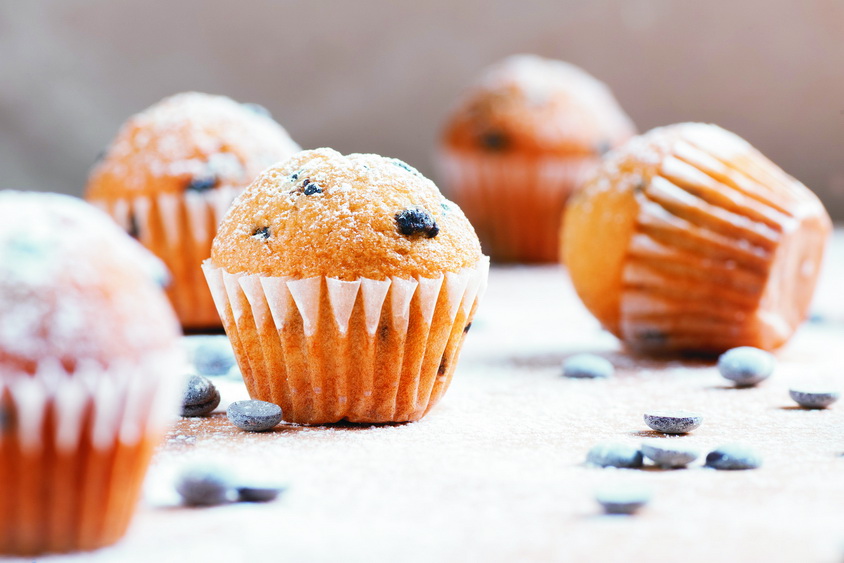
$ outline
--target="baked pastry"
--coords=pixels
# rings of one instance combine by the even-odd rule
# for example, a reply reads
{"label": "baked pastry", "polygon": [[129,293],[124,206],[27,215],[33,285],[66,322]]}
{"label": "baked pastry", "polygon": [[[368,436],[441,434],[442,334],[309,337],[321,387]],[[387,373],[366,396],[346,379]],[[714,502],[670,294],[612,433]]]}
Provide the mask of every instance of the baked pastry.
{"label": "baked pastry", "polygon": [[208,255],[216,227],[233,199],[266,167],[293,154],[300,149],[265,110],[253,104],[240,104],[226,97],[190,92],[169,97],[129,119],[91,172],[85,198],[112,215],[119,224],[165,262],[172,275],[168,295],[184,327],[194,329],[220,328],[220,322],[200,270],[200,264]]}
{"label": "baked pastry", "polygon": [[627,140],[635,132],[634,125],[621,109],[606,86],[579,68],[564,62],[530,55],[519,55],[508,58],[486,70],[476,85],[470,89],[449,116],[443,133],[438,162],[446,193],[460,205],[476,229],[485,248],[495,261],[556,262],[559,256],[558,246],[560,225],[565,202],[597,166],[603,153]]}
{"label": "baked pastry", "polygon": [[479,241],[460,208],[444,199],[434,184],[404,162],[375,155],[352,154],[346,157],[329,148],[302,152],[264,172],[233,204],[215,237],[210,258],[203,266],[251,397],[281,405],[285,421],[314,424],[342,421],[374,423],[418,420],[434,406],[449,385],[462,343],[486,283],[488,259],[481,254]]}
{"label": "baked pastry", "polygon": [[772,351],[786,342],[807,313],[832,223],[820,201],[810,190],[780,169],[741,138],[712,124],[685,123],[652,130],[608,155],[598,173],[570,203],[565,217],[563,257],[580,298],[601,323],[630,347],[645,352],[684,352],[717,354],[736,346],[752,346]]}
{"label": "baked pastry", "polygon": [[78,199],[51,194],[0,192],[0,484],[0,554],[25,555],[58,551],[88,550],[112,543],[124,535],[136,503],[149,459],[173,414],[181,380],[180,329],[176,318],[160,286],[164,273],[163,264],[119,229],[107,216]]}

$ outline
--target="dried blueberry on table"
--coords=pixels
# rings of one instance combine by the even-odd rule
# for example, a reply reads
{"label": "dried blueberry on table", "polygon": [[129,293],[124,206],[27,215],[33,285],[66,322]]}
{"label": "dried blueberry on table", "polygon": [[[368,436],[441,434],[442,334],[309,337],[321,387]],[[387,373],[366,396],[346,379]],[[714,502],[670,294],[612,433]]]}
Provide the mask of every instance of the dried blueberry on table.
{"label": "dried blueberry on table", "polygon": [[242,502],[269,502],[276,499],[280,494],[284,492],[286,488],[280,484],[272,483],[251,482],[248,484],[243,484],[239,483],[237,488],[238,500]]}
{"label": "dried blueberry on table", "polygon": [[419,234],[423,234],[428,238],[436,237],[439,232],[439,229],[434,219],[426,210],[418,208],[410,208],[397,213],[395,217],[400,233],[406,236],[410,236]]}
{"label": "dried blueberry on table", "polygon": [[746,446],[738,444],[723,445],[709,453],[706,458],[705,466],[720,470],[739,470],[754,469],[760,467],[762,463],[761,459],[753,450]]}
{"label": "dried blueberry on table", "polygon": [[282,411],[280,407],[273,403],[257,400],[244,400],[231,403],[227,409],[227,416],[230,422],[237,427],[243,430],[253,432],[260,432],[269,430],[276,426],[281,420],[282,416]]}
{"label": "dried blueberry on table", "polygon": [[213,376],[226,375],[236,363],[234,354],[229,338],[224,335],[198,335],[185,337],[191,348],[190,355],[192,362],[198,374],[206,376]]}
{"label": "dried blueberry on table", "polygon": [[480,142],[486,149],[494,151],[500,151],[505,149],[508,144],[508,139],[502,132],[496,131],[489,131],[481,134],[480,137]]}
{"label": "dried blueberry on table", "polygon": [[606,514],[619,515],[629,515],[634,513],[640,509],[650,501],[651,495],[651,491],[643,487],[632,485],[614,485],[603,487],[597,490],[595,494],[596,501],[602,506]]}
{"label": "dried blueberry on table", "polygon": [[635,447],[621,443],[605,442],[596,445],[588,452],[586,462],[588,464],[604,467],[631,468],[640,468],[643,464],[643,455],[641,451]]}
{"label": "dried blueberry on table", "polygon": [[211,174],[193,177],[187,187],[187,190],[201,193],[213,189],[217,184],[218,180],[216,176]]}
{"label": "dried blueberry on table", "polygon": [[176,490],[183,499],[184,504],[191,506],[213,506],[233,502],[237,497],[237,493],[232,475],[220,468],[204,466],[196,466],[183,471],[176,482]]}
{"label": "dried blueberry on table", "polygon": [[744,346],[731,349],[721,355],[718,361],[718,369],[723,377],[734,382],[736,386],[743,387],[753,386],[768,378],[774,370],[776,362],[774,356],[768,352],[757,348]]}
{"label": "dried blueberry on table", "polygon": [[199,375],[191,375],[184,391],[182,402],[182,416],[189,417],[203,416],[209,414],[219,405],[221,398],[219,392],[211,381],[204,377]]}
{"label": "dried blueberry on table", "polygon": [[259,104],[251,102],[247,102],[242,104],[243,107],[256,114],[271,118],[272,116],[270,111],[265,107]]}
{"label": "dried blueberry on table", "polygon": [[677,468],[684,467],[699,457],[699,451],[674,443],[678,440],[671,440],[662,439],[658,440],[654,440],[643,443],[641,449],[643,454],[646,458],[650,459],[657,465],[663,468]]}
{"label": "dried blueberry on table", "polygon": [[840,398],[840,392],[836,390],[806,389],[800,388],[791,388],[789,391],[790,397],[803,408],[816,409],[823,409],[829,407]]}
{"label": "dried blueberry on table", "polygon": [[269,227],[259,227],[254,230],[252,236],[258,239],[265,240],[270,239],[270,231]]}
{"label": "dried blueberry on table", "polygon": [[611,362],[604,358],[593,354],[584,353],[571,356],[564,361],[563,366],[563,376],[570,378],[589,379],[604,378],[608,378],[614,375],[614,367]]}
{"label": "dried blueberry on table", "polygon": [[703,418],[701,414],[685,411],[653,411],[644,414],[643,418],[646,424],[653,430],[667,434],[684,434],[693,431],[701,425]]}

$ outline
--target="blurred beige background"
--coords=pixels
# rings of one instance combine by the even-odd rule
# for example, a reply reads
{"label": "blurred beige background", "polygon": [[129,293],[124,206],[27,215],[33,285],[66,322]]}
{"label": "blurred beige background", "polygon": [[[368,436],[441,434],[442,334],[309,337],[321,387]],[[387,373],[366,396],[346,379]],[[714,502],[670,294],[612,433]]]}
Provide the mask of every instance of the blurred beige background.
{"label": "blurred beige background", "polygon": [[486,65],[514,52],[533,52],[574,62],[608,83],[641,130],[683,120],[712,121],[738,133],[820,194],[836,219],[844,220],[844,4],[839,0],[776,1],[560,0],[461,2],[453,0],[324,2],[191,0],[167,2],[115,0],[0,0],[0,188],[44,189],[81,194],[89,165],[127,116],[172,93],[190,89],[222,94],[265,105],[303,147],[331,146],[345,152],[374,152],[399,157],[432,175],[431,155],[444,114],[461,89]]}

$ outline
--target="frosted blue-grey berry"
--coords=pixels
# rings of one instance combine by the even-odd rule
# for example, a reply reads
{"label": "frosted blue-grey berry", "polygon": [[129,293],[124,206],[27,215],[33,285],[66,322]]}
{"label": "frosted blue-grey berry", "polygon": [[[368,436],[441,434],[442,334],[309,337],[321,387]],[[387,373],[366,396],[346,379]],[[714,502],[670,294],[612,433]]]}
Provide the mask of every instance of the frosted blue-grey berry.
{"label": "frosted blue-grey berry", "polygon": [[586,463],[602,467],[633,468],[640,468],[643,464],[643,456],[641,451],[637,447],[621,443],[605,442],[593,446],[588,453]]}
{"label": "frosted blue-grey berry", "polygon": [[280,484],[266,483],[257,483],[241,484],[237,487],[238,500],[242,502],[269,502],[275,500],[286,488]]}
{"label": "frosted blue-grey berry", "polygon": [[563,376],[571,378],[593,379],[600,378],[608,378],[614,375],[614,366],[610,361],[598,355],[586,353],[572,355],[563,362]]}
{"label": "frosted blue-grey berry", "polygon": [[189,342],[192,347],[191,359],[198,374],[211,376],[226,375],[235,363],[234,353],[229,339],[223,335],[203,335],[188,337]]}
{"label": "frosted blue-grey berry", "polygon": [[268,402],[256,400],[245,400],[231,403],[227,409],[227,416],[230,422],[239,428],[246,431],[256,432],[267,431],[274,427],[281,421],[282,415],[282,410],[278,405]]}
{"label": "frosted blue-grey berry", "polygon": [[237,497],[233,477],[226,471],[220,468],[204,466],[194,466],[183,471],[176,482],[176,489],[186,505],[193,506],[213,506],[235,501]]}
{"label": "frosted blue-grey berry", "polygon": [[802,407],[813,409],[823,409],[828,407],[837,401],[840,397],[840,392],[836,390],[817,390],[811,389],[791,388],[789,391],[791,398]]}
{"label": "frosted blue-grey berry", "polygon": [[652,429],[656,431],[668,434],[684,434],[692,431],[699,427],[703,420],[702,416],[697,413],[685,411],[653,411],[643,414],[644,422]]}
{"label": "frosted blue-grey berry", "polygon": [[742,470],[758,468],[762,463],[761,458],[749,447],[739,444],[727,444],[719,447],[708,454],[705,462],[705,466],[720,470]]}
{"label": "frosted blue-grey berry", "polygon": [[203,416],[209,414],[219,405],[221,398],[219,392],[211,381],[204,377],[199,375],[191,375],[187,381],[182,400],[182,408],[181,415],[187,417]]}
{"label": "frosted blue-grey berry", "polygon": [[657,465],[664,468],[677,468],[684,467],[695,460],[699,457],[699,452],[693,448],[689,448],[677,443],[677,440],[669,440],[663,439],[644,442],[641,447],[641,451],[645,457],[651,460]]}
{"label": "frosted blue-grey berry", "polygon": [[774,356],[767,351],[752,347],[745,346],[731,349],[721,355],[718,361],[718,369],[723,377],[734,382],[736,386],[743,387],[753,386],[768,378],[774,370],[776,363]]}
{"label": "frosted blue-grey berry", "polygon": [[651,493],[649,489],[640,486],[632,485],[615,485],[599,488],[595,494],[595,498],[607,514],[620,515],[629,515],[634,513],[640,509],[650,501],[651,497]]}

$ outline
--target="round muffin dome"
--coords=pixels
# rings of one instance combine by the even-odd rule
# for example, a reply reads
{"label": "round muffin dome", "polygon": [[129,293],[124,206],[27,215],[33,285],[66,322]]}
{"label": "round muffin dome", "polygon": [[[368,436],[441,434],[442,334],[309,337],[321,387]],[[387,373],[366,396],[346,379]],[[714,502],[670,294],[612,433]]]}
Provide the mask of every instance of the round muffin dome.
{"label": "round muffin dome", "polygon": [[571,200],[564,219],[563,252],[574,286],[584,303],[604,326],[633,348],[647,352],[690,352],[716,354],[741,345],[771,350],[784,344],[807,314],[832,224],[822,204],[810,190],[780,169],[741,138],[712,124],[685,123],[651,130],[608,155],[597,175]]}
{"label": "round muffin dome", "polygon": [[445,272],[475,267],[481,257],[480,245],[471,225],[458,207],[444,198],[434,184],[402,161],[370,154],[342,155],[331,149],[324,148],[302,152],[267,170],[235,201],[220,227],[212,248],[211,263],[230,272],[304,278],[322,276],[351,280],[363,277],[379,280],[394,276],[404,278],[418,276],[435,278]]}
{"label": "round muffin dome", "polygon": [[600,154],[622,142],[636,132],[629,118],[621,109],[607,86],[579,68],[566,62],[529,55],[516,55],[507,58],[489,68],[457,106],[448,120],[444,134],[444,143],[453,148],[487,151],[497,153],[519,153],[577,155]]}
{"label": "round muffin dome", "polygon": [[87,199],[94,199],[182,192],[186,190],[201,192],[225,186],[245,187],[266,167],[300,149],[283,128],[259,106],[239,103],[226,97],[193,92],[187,92],[168,97],[128,120],[91,172],[86,195]]}
{"label": "round muffin dome", "polygon": [[63,195],[6,191],[0,193],[0,371],[34,373],[39,363],[45,360],[58,361],[70,373],[81,363],[93,363],[105,368],[120,362],[137,363],[142,357],[159,352],[172,352],[181,331],[161,288],[167,276],[162,263],[123,232],[105,215],[80,200]]}

